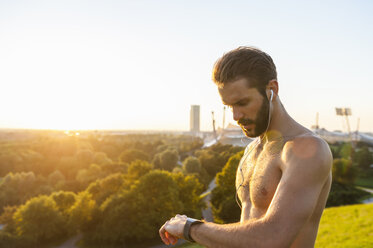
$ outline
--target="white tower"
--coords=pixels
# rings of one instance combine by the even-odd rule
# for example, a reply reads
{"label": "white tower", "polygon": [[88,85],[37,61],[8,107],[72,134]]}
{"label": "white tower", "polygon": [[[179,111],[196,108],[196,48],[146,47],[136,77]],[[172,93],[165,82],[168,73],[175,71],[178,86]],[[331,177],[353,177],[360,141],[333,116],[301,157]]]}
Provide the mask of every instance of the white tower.
{"label": "white tower", "polygon": [[200,132],[200,106],[198,105],[191,105],[190,116],[190,131],[196,133]]}

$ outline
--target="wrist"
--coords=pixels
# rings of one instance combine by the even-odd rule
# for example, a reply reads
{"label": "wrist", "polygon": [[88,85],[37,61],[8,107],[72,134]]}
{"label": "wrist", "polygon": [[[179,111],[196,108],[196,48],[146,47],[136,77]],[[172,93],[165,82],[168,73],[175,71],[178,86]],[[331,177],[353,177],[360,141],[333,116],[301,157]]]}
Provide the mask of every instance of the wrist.
{"label": "wrist", "polygon": [[204,223],[205,222],[200,222],[200,223],[192,225],[190,229],[190,233],[189,235],[192,240],[194,240],[194,242],[196,242],[196,238],[198,235],[198,229],[203,225],[200,225]]}
{"label": "wrist", "polygon": [[195,227],[204,222],[201,221],[196,219],[191,218],[187,218],[187,220],[185,224],[183,233],[184,235],[184,239],[190,241],[190,242],[194,242],[196,241],[192,238],[192,234],[191,233],[194,228],[195,231]]}

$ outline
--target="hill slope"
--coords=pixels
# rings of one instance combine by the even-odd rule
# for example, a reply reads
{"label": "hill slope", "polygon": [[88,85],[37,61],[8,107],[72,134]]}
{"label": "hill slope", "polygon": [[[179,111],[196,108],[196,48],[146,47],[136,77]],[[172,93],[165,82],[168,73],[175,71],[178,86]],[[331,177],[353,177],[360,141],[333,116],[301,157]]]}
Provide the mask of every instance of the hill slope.
{"label": "hill slope", "polygon": [[354,205],[338,207],[326,208],[321,220],[315,247],[320,248],[328,247],[339,248],[353,248],[373,247],[373,204],[366,204]]}

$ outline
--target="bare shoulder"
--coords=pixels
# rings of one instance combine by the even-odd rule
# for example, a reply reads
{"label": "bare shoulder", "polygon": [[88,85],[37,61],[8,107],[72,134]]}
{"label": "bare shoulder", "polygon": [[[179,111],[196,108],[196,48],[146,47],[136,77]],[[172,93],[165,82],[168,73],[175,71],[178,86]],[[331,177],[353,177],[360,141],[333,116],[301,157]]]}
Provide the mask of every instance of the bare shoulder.
{"label": "bare shoulder", "polygon": [[330,172],[332,165],[332,155],[329,146],[326,141],[319,137],[314,135],[303,135],[293,139],[285,144],[282,151],[281,158],[283,162],[283,169],[288,169],[289,166],[294,167],[300,167],[304,170],[318,174],[327,174]]}

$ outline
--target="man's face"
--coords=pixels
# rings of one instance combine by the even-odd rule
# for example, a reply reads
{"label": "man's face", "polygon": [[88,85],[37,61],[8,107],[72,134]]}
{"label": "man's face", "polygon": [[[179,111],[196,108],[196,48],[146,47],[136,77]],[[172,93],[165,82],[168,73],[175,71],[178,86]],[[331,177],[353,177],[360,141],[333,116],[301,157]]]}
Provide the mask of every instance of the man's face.
{"label": "man's face", "polygon": [[230,107],[233,113],[233,119],[240,125],[244,132],[246,136],[251,137],[257,137],[264,133],[267,129],[268,121],[269,104],[266,98],[263,97],[256,88],[249,88],[250,81],[242,77],[241,79],[228,83],[221,88],[219,88],[219,93],[224,104]]}

